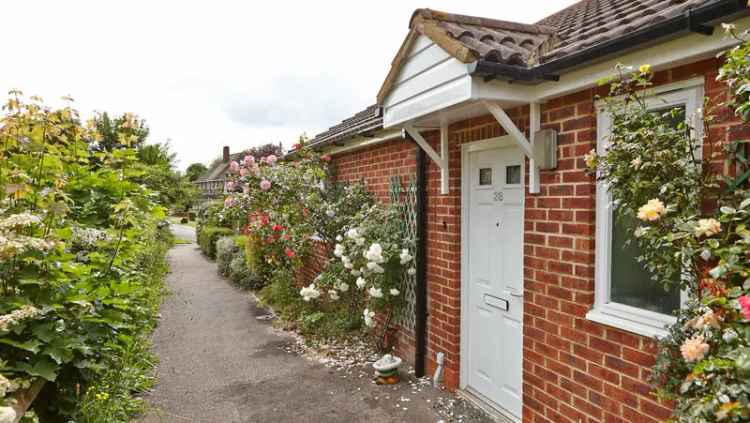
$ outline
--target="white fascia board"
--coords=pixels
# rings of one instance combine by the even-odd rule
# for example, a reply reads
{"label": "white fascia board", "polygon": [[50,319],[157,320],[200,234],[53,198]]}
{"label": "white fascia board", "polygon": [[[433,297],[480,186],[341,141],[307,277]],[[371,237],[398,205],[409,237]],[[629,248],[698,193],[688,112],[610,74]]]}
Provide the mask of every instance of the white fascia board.
{"label": "white fascia board", "polygon": [[347,141],[345,145],[339,146],[329,146],[322,151],[326,154],[334,155],[369,147],[385,142],[404,138],[403,130],[398,128],[377,133],[377,135],[373,137],[357,137]]}
{"label": "white fascia board", "polygon": [[390,128],[409,121],[413,121],[419,118],[445,109],[464,102],[471,99],[472,85],[472,77],[468,74],[442,84],[413,97],[403,101],[395,105],[384,105],[383,122],[384,128]]}

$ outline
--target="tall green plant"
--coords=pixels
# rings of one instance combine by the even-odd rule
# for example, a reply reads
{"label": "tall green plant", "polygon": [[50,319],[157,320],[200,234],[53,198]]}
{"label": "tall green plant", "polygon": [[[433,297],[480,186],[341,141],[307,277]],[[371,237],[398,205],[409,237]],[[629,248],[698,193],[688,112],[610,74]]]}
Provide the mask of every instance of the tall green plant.
{"label": "tall green plant", "polygon": [[104,148],[104,137],[93,120],[87,127],[81,124],[76,111],[70,106],[52,110],[36,97],[24,102],[21,92],[12,91],[0,121],[0,294],[0,383],[0,407],[6,400],[5,396],[32,380],[42,379],[49,382],[40,402],[46,404],[40,412],[50,420],[49,412],[69,416],[76,412],[81,389],[97,382],[128,346],[132,346],[154,321],[156,299],[160,291],[160,279],[151,277],[144,263],[163,256],[163,251],[148,258],[141,254],[150,246],[159,245],[157,222],[164,217],[163,210],[153,202],[152,194],[135,180],[143,173],[133,147],[140,139],[128,127],[141,127],[139,121],[130,115],[112,135],[118,140],[117,146]]}

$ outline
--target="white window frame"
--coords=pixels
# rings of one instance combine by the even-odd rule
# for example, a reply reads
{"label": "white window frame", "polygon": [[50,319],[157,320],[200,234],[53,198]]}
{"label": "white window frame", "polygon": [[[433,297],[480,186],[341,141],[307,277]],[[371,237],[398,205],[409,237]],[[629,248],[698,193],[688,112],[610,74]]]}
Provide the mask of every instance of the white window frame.
{"label": "white window frame", "polygon": [[[596,254],[595,271],[595,305],[587,314],[587,319],[638,334],[651,337],[664,337],[667,333],[665,327],[672,324],[677,320],[674,316],[651,311],[611,301],[612,231],[613,227],[612,198],[606,183],[598,180],[596,190],[596,217],[595,250]],[[701,77],[662,86],[649,90],[647,100],[647,105],[656,109],[673,106],[685,105],[686,117],[693,129],[692,138],[698,141],[696,154],[699,158],[702,153],[703,125],[701,113],[704,95],[704,78]],[[596,106],[597,110],[597,152],[602,155],[608,146],[611,129],[611,117],[604,109],[604,103],[598,102]],[[681,302],[685,301],[686,297],[684,291],[681,295]]]}

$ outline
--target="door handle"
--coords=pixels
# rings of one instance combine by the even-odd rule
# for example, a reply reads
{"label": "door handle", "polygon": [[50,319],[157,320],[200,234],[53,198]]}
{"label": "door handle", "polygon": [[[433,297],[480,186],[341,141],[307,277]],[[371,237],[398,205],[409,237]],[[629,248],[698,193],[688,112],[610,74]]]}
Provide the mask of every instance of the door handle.
{"label": "door handle", "polygon": [[507,287],[511,296],[518,298],[523,298],[523,292],[521,292],[519,293],[517,289],[509,287]]}

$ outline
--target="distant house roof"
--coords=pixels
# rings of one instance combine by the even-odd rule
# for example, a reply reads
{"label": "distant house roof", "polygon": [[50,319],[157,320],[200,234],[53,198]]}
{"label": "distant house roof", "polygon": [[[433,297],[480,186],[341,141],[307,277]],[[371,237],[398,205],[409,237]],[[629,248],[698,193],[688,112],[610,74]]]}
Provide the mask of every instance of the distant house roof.
{"label": "distant house roof", "polygon": [[218,160],[205,172],[198,177],[194,182],[217,180],[224,179],[224,177],[228,171],[230,162],[240,160],[243,154],[241,151],[240,153],[235,153],[230,155],[230,160],[228,161]]}
{"label": "distant house roof", "polygon": [[321,148],[328,145],[336,143],[345,139],[360,135],[367,135],[382,129],[382,111],[380,107],[376,105],[372,105],[363,110],[335,125],[323,132],[318,134],[312,139],[308,145],[313,148]]}

